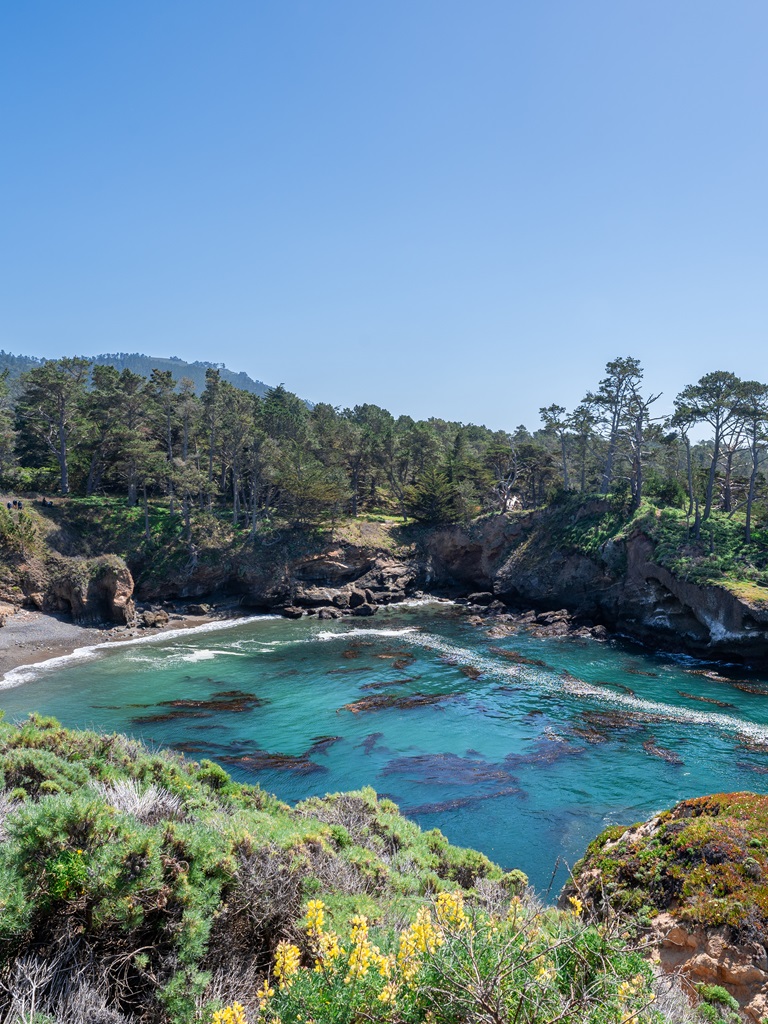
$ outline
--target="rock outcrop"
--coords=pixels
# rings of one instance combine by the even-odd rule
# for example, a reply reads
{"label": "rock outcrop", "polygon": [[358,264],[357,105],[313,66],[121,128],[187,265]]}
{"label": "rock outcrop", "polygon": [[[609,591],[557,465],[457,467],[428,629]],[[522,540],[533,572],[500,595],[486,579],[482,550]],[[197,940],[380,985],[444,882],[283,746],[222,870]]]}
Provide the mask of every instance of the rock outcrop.
{"label": "rock outcrop", "polygon": [[105,556],[88,563],[62,563],[59,574],[53,574],[41,596],[39,592],[30,593],[29,602],[45,611],[68,614],[79,623],[96,623],[107,622],[129,626],[135,621],[134,584],[133,577],[123,561],[114,556]]}
{"label": "rock outcrop", "polygon": [[637,921],[655,948],[655,955],[663,971],[681,974],[693,986],[700,983],[721,985],[737,1000],[749,1019],[758,1023],[768,1010],[768,796],[745,793],[715,795],[681,802],[672,809],[630,828],[612,826],[591,844],[584,859],[575,866],[572,880],[561,898],[564,905],[576,894],[590,910],[600,917],[615,914]]}
{"label": "rock outcrop", "polygon": [[[547,610],[563,608],[578,619],[598,623],[657,647],[684,650],[709,657],[756,661],[768,657],[768,604],[751,602],[722,586],[692,584],[678,578],[657,562],[653,541],[639,530],[619,540],[610,540],[591,556],[569,546],[565,534],[553,526],[553,512],[547,508],[522,516],[499,516],[481,520],[464,530],[456,527],[434,533],[428,542],[432,582],[488,590],[510,606]],[[597,500],[580,508],[575,517],[592,514],[604,504]]]}

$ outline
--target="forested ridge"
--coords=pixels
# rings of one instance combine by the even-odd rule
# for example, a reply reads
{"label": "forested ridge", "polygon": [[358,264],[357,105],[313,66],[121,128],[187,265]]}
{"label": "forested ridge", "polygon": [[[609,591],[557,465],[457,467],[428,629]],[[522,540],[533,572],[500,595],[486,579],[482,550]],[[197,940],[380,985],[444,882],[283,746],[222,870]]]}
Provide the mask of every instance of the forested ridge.
{"label": "forested ridge", "polygon": [[181,509],[188,521],[191,508],[225,512],[236,526],[248,526],[253,533],[276,518],[304,525],[370,512],[412,517],[425,522],[464,522],[480,514],[543,505],[564,491],[621,495],[635,512],[645,496],[656,504],[685,509],[697,537],[714,510],[743,516],[746,542],[764,517],[767,484],[763,470],[768,442],[768,386],[721,370],[706,375],[676,396],[671,418],[653,415],[659,394],[646,387],[640,361],[629,356],[608,362],[603,379],[572,411],[554,403],[540,409],[541,424],[532,431],[521,425],[508,432],[439,419],[415,420],[368,403],[342,410],[322,402],[312,408],[281,385],[258,395],[233,386],[216,366],[207,367],[201,392],[189,378],[175,379],[170,370],[154,369],[149,376],[80,358],[45,361],[21,374],[12,393],[5,370],[0,388],[0,482],[8,490],[82,496],[123,494],[131,505],[139,499],[165,501]]}
{"label": "forested ridge", "polygon": [[[150,356],[140,353],[116,352],[118,353],[103,353],[87,359],[93,365],[99,364],[110,365],[121,371],[126,368],[147,378],[154,369],[169,371],[177,382],[186,377],[194,383],[197,390],[201,391],[205,385],[205,373],[208,368],[218,369],[223,379],[244,390],[262,395],[268,390],[268,385],[261,381],[252,378],[244,372],[234,372],[221,363],[206,361],[189,362],[176,356],[166,357]],[[34,356],[16,355],[0,349],[0,373],[7,368],[9,382],[14,386],[23,373],[43,364],[45,360]]]}

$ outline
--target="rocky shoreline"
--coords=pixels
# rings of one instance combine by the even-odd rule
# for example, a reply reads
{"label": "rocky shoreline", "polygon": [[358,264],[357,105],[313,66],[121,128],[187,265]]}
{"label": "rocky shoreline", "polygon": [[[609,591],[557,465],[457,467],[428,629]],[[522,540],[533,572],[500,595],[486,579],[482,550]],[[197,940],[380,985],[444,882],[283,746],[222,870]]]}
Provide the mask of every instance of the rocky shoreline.
{"label": "rocky shoreline", "polygon": [[[536,636],[624,636],[653,649],[691,655],[713,662],[737,662],[761,670],[768,664],[768,602],[757,589],[698,584],[676,577],[660,564],[652,541],[641,529],[612,539],[590,552],[574,548],[554,510],[543,509],[521,515],[492,515],[469,525],[417,530],[368,524],[348,525],[326,538],[295,536],[279,547],[256,544],[211,548],[177,570],[151,574],[144,563],[109,554],[87,559],[50,554],[19,565],[0,589],[0,626],[21,608],[67,617],[83,626],[123,630],[165,628],[177,615],[204,616],[273,612],[292,618],[315,616],[322,620],[374,616],[379,607],[426,595],[449,598],[462,604],[470,617],[493,620],[491,629],[524,628]],[[591,514],[602,505],[597,500],[573,515]]]}

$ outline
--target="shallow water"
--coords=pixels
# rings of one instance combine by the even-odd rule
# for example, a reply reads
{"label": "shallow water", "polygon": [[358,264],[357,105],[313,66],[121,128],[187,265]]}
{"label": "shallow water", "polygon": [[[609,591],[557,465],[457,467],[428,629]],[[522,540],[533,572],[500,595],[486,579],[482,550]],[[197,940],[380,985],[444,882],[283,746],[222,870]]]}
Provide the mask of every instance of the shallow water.
{"label": "shallow water", "polygon": [[768,790],[768,679],[668,655],[654,655],[616,640],[534,639],[524,634],[494,639],[469,624],[453,606],[433,603],[395,606],[368,620],[292,621],[267,616],[112,645],[40,667],[16,670],[5,677],[0,706],[14,721],[33,710],[56,715],[65,725],[120,731],[200,757],[216,759],[241,780],[255,781],[287,800],[368,785],[393,799],[424,828],[439,827],[453,842],[478,848],[507,868],[521,867],[541,892],[556,892],[590,840],[609,823],[632,823],[683,798],[717,791]]}

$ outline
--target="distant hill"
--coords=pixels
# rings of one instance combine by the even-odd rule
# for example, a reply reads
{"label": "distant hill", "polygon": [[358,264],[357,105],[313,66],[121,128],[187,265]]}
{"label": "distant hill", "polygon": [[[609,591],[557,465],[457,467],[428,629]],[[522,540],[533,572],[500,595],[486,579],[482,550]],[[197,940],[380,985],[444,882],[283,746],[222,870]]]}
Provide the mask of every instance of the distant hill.
{"label": "distant hill", "polygon": [[[202,392],[205,386],[205,373],[208,368],[219,369],[222,378],[238,388],[259,395],[265,394],[269,386],[259,380],[255,380],[245,373],[231,371],[222,364],[203,361],[187,362],[177,357],[158,357],[135,353],[111,353],[88,357],[93,364],[112,365],[119,370],[128,369],[147,378],[153,369],[169,370],[177,381],[186,376],[194,382],[198,395]],[[42,364],[45,360],[33,356],[17,355],[0,350],[0,372],[6,368],[10,369],[10,379],[14,380],[22,373]]]}

